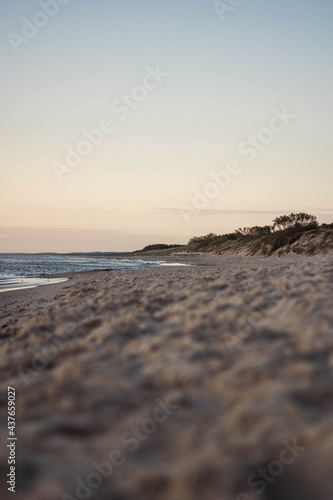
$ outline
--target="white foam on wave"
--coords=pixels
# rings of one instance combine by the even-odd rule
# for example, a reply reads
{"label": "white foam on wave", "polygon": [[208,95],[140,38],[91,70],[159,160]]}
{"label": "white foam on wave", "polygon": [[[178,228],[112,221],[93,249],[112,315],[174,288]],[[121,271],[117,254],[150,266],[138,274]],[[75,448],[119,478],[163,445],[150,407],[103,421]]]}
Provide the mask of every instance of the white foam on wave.
{"label": "white foam on wave", "polygon": [[63,282],[68,281],[68,278],[21,278],[16,277],[12,278],[4,279],[0,282],[0,293],[5,292],[18,290],[39,287],[37,286],[42,286],[59,283]]}

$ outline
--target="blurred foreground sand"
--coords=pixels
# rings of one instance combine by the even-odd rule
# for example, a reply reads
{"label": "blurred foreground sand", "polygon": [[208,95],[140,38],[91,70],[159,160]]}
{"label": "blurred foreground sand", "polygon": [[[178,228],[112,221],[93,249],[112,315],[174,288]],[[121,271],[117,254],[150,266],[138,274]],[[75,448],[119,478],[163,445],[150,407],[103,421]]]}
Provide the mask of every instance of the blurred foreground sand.
{"label": "blurred foreground sand", "polygon": [[[333,256],[263,258],[204,256],[182,258],[195,265],[188,267],[161,267],[136,270],[87,272],[74,275],[64,284],[0,295],[1,383],[0,387],[2,443],[6,440],[7,386],[15,387],[17,394],[17,492],[15,497],[6,490],[7,450],[2,445],[0,468],[2,498],[41,500],[88,498],[102,500],[250,500],[328,500],[333,498]],[[266,479],[256,477],[260,468],[266,471]]]}

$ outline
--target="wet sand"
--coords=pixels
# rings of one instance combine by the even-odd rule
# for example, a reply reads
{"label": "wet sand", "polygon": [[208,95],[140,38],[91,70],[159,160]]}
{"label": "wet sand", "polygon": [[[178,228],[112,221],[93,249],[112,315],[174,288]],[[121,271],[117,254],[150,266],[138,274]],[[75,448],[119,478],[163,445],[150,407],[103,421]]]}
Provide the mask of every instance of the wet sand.
{"label": "wet sand", "polygon": [[[332,497],[333,409],[333,256],[265,258],[206,256],[175,256],[167,259],[191,263],[190,267],[157,267],[132,270],[71,273],[69,282],[0,294],[1,369],[0,374],[1,420],[7,426],[7,385],[16,388],[18,453],[16,499],[42,500],[86,498],[101,500],[200,500],[204,499],[271,500],[327,500]],[[6,486],[7,450],[2,446],[0,466],[2,498],[12,498]],[[3,430],[2,443],[7,438]]]}

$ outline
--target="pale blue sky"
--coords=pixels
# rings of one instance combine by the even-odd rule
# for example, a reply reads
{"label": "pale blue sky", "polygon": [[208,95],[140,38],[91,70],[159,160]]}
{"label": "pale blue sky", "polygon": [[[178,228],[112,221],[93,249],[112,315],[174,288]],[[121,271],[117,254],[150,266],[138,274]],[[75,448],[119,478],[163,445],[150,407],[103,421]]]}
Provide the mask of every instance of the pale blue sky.
{"label": "pale blue sky", "polygon": [[[0,251],[81,250],[132,250],[138,245],[157,241],[184,242],[192,235],[233,230],[239,226],[270,222],[272,211],[305,210],[317,214],[321,221],[332,220],[332,198],[333,46],[332,20],[333,6],[331,1],[245,0],[221,21],[214,9],[213,2],[201,0],[181,1],[85,1],[73,0],[60,7],[57,15],[15,53],[8,38],[8,32],[21,34],[24,16],[30,20],[41,8],[36,0],[15,0],[0,5],[2,94],[0,124],[2,139],[1,232],[10,235],[1,243]],[[63,176],[63,182],[59,182],[52,167],[53,161],[64,162],[67,146],[75,147],[83,139],[82,130],[95,128],[104,116],[114,120],[117,128],[74,171]],[[205,210],[186,221],[179,211],[179,205],[193,206],[193,189],[203,190],[209,179],[209,172],[224,169],[227,162],[234,159],[242,162],[242,173],[210,200]],[[237,153],[238,144],[267,126],[273,115],[273,110],[285,107],[297,117],[250,164]],[[170,75],[123,122],[110,110],[112,102],[142,82],[147,68],[158,66]]]}

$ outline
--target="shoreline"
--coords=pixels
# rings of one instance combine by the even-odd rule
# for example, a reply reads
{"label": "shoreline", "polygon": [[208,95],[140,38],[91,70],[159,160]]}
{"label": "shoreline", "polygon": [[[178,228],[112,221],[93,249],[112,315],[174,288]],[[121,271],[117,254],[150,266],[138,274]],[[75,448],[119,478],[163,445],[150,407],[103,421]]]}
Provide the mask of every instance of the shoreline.
{"label": "shoreline", "polygon": [[[34,302],[44,298],[48,300],[54,296],[59,291],[73,283],[79,282],[82,278],[89,277],[91,273],[118,272],[118,269],[96,269],[98,270],[81,271],[38,275],[34,278],[59,279],[66,277],[67,281],[42,285],[11,290],[5,290],[0,293],[0,318],[1,320],[4,304],[8,306],[13,303],[24,303],[29,299]],[[157,261],[193,265],[205,265],[209,266],[213,265],[208,254],[202,257],[190,256],[166,256],[162,259],[158,256],[152,256],[139,258],[128,255],[125,260]],[[123,256],[111,257],[116,260],[124,260]],[[209,259],[209,264],[203,263]],[[125,271],[132,271],[132,269],[128,269]]]}
{"label": "shoreline", "polygon": [[[111,269],[107,270],[101,270],[81,271],[50,274],[41,274],[37,278],[66,278],[68,281],[36,286],[32,288],[26,288],[4,291],[0,293],[0,329],[1,327],[1,319],[11,317],[14,313],[21,316],[23,312],[34,307],[39,309],[42,304],[46,304],[50,301],[54,301],[59,293],[94,276],[101,273],[125,271],[130,273],[136,269]],[[126,256],[126,260],[131,260],[158,261],[177,264],[186,264],[189,266],[181,266],[183,269],[191,267],[214,268],[222,266],[226,263],[229,265],[234,264],[265,261],[271,257],[246,256],[234,255],[218,255],[210,253],[194,253],[192,254],[168,255],[162,257],[158,255],[140,256]],[[293,255],[278,257],[283,262],[295,262],[306,259],[319,259],[324,256],[302,256]],[[119,256],[116,260],[123,260],[123,257]],[[164,266],[169,269],[175,266]],[[153,268],[142,268],[145,269],[155,269]]]}
{"label": "shoreline", "polygon": [[11,317],[14,312],[20,316],[20,313],[26,312],[27,308],[39,307],[40,304],[44,304],[54,300],[57,294],[61,291],[81,281],[85,274],[90,272],[94,273],[99,271],[80,271],[82,272],[62,273],[47,275],[41,275],[41,277],[48,278],[65,278],[68,280],[50,284],[37,286],[32,288],[25,288],[13,290],[8,290],[0,293],[0,321],[5,318]]}

